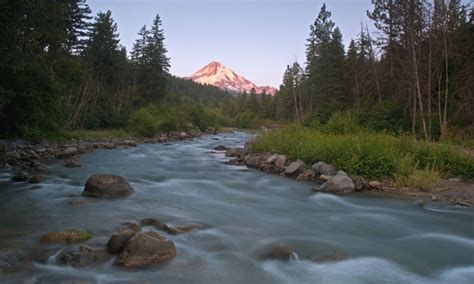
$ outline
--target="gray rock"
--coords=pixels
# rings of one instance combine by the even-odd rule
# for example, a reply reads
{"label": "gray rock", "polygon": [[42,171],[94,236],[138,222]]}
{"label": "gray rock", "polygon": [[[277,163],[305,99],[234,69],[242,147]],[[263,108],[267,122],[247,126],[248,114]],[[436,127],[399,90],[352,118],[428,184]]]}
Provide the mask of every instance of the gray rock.
{"label": "gray rock", "polygon": [[176,248],[173,242],[164,238],[155,232],[139,232],[128,241],[125,248],[116,259],[115,265],[125,267],[139,267],[162,263],[176,256]]}
{"label": "gray rock", "polygon": [[285,169],[284,174],[284,175],[289,176],[297,176],[305,171],[305,166],[306,166],[304,162],[300,160],[298,160],[293,162]]}
{"label": "gray rock", "polygon": [[279,155],[278,154],[274,154],[270,156],[266,161],[266,163],[270,164],[274,164],[278,158]]}
{"label": "gray rock", "polygon": [[104,262],[108,260],[109,258],[107,251],[101,248],[96,248],[85,245],[81,245],[81,246],[69,248],[61,252],[58,256],[58,260],[59,264],[64,265],[68,265],[74,267],[85,267],[99,264]]}
{"label": "gray rock", "polygon": [[284,261],[288,261],[292,259],[292,258],[295,254],[293,247],[288,245],[284,245],[273,248],[265,257],[266,258],[267,258]]}
{"label": "gray rock", "polygon": [[97,174],[90,177],[87,181],[82,195],[91,197],[106,198],[120,197],[127,196],[135,191],[124,177],[104,174]]}
{"label": "gray rock", "polygon": [[241,156],[241,155],[243,151],[243,149],[241,148],[230,148],[232,149],[228,149],[225,154],[226,157],[237,157]]}
{"label": "gray rock", "polygon": [[341,175],[336,175],[331,178],[326,182],[327,188],[330,192],[341,193],[347,193],[354,192],[355,190],[355,185],[351,178],[347,176]]}
{"label": "gray rock", "polygon": [[278,155],[278,156],[274,163],[276,167],[281,168],[282,168],[286,165],[287,159],[288,158],[284,155]]}
{"label": "gray rock", "polygon": [[382,186],[380,182],[376,181],[370,181],[369,184],[370,188],[373,189],[380,189]]}
{"label": "gray rock", "polygon": [[131,228],[125,228],[112,235],[107,244],[107,249],[109,253],[113,254],[117,254],[121,252],[125,247],[127,243],[137,232],[137,231]]}
{"label": "gray rock", "polygon": [[337,169],[333,166],[324,162],[318,162],[312,165],[312,174],[314,178],[317,178],[322,175],[335,175],[337,171]]}
{"label": "gray rock", "polygon": [[60,158],[69,158],[77,154],[78,153],[78,149],[75,147],[69,147],[65,149],[57,156]]}

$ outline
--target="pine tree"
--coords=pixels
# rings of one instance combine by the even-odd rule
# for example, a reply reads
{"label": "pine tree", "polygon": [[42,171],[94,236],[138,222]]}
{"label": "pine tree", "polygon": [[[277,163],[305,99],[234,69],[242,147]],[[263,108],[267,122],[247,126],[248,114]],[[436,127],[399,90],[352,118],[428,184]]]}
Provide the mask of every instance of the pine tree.
{"label": "pine tree", "polygon": [[71,53],[76,54],[81,54],[84,50],[87,43],[87,37],[90,32],[90,21],[93,17],[90,15],[91,11],[85,0],[67,0],[67,10],[65,18],[67,28],[68,36],[68,47]]}

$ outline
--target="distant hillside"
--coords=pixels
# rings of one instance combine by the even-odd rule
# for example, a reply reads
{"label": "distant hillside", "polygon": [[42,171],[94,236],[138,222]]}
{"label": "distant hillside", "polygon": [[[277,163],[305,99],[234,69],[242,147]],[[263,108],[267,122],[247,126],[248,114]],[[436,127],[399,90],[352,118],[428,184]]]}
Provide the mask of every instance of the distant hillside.
{"label": "distant hillside", "polygon": [[167,93],[175,95],[189,98],[198,103],[206,105],[215,105],[223,101],[232,97],[231,93],[214,86],[200,84],[188,79],[185,79],[174,76],[170,76],[167,86]]}

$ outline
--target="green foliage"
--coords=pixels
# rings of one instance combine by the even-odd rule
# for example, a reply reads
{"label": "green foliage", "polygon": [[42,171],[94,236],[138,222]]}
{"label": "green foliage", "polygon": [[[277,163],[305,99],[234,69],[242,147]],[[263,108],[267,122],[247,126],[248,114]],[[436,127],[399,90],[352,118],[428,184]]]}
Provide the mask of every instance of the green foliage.
{"label": "green foliage", "polygon": [[187,100],[174,104],[151,105],[141,108],[130,116],[129,129],[132,133],[146,137],[153,136],[159,133],[164,132],[174,131],[187,129],[191,126],[200,130],[203,131],[212,126],[214,127],[219,125],[222,119],[217,112],[198,104],[197,104]]}
{"label": "green foliage", "polygon": [[329,119],[323,129],[329,133],[337,134],[341,134],[354,133],[360,131],[360,129],[354,115],[349,112],[342,112],[338,111],[338,112],[333,113]]}
{"label": "green foliage", "polygon": [[330,163],[352,175],[357,175],[372,178],[387,176],[396,177],[408,177],[417,169],[425,170],[429,167],[433,171],[439,172],[449,175],[459,175],[469,178],[474,178],[474,159],[465,156],[450,145],[424,142],[418,144],[409,138],[396,138],[387,134],[379,134],[363,131],[359,133],[339,134],[333,134],[301,127],[297,125],[291,125],[279,130],[258,136],[252,149],[257,152],[268,152],[285,154],[294,159],[299,158],[310,164],[320,161]]}

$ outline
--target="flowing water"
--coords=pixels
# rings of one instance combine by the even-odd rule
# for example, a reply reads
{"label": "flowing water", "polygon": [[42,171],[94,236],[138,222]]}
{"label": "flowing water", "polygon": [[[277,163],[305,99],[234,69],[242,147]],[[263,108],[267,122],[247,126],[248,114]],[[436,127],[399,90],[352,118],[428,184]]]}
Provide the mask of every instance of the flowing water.
{"label": "flowing water", "polygon": [[[212,153],[211,149],[218,145],[241,146],[248,137],[244,132],[202,137],[169,145],[141,145],[136,148],[109,150],[101,150],[80,156],[81,168],[67,169],[58,161],[50,163],[46,174],[49,180],[39,185],[9,182],[12,172],[7,170],[0,173],[0,250],[13,250],[31,259],[26,269],[19,272],[0,275],[0,283],[74,283],[67,280],[81,280],[89,283],[357,283],[474,283],[474,210],[452,207],[435,207],[421,208],[410,201],[354,196],[338,196],[311,192],[312,184],[224,164],[225,155]],[[79,269],[57,265],[54,258],[59,248],[40,244],[37,239],[46,232],[63,229],[82,228],[92,232],[95,237],[87,243],[103,246],[111,234],[119,228],[121,222],[137,220],[147,217],[157,217],[171,224],[202,223],[207,228],[176,236],[162,234],[176,243],[177,255],[173,260],[159,266],[135,270],[123,270],[113,266],[113,259],[98,266]],[[70,201],[79,200],[85,181],[93,173],[106,173],[127,176],[136,193],[126,198],[110,200],[94,199],[93,203],[80,207],[69,206]],[[272,248],[284,244],[293,246],[296,252],[291,261],[285,262],[261,258]],[[341,256],[332,261],[314,262],[313,258],[335,255]]]}

